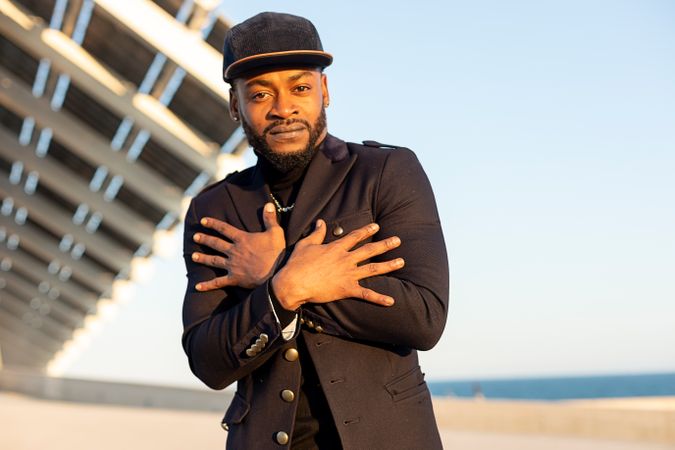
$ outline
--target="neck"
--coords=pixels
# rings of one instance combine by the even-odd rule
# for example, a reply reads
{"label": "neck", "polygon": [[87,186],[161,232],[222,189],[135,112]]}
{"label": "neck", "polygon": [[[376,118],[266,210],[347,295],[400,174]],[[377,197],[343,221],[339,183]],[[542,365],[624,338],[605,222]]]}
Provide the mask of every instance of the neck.
{"label": "neck", "polygon": [[[258,153],[258,166],[259,166],[265,181],[272,191],[278,191],[290,187],[301,179],[307,170],[309,163],[305,166],[292,169],[286,172],[279,170],[262,155]],[[326,134],[325,133],[317,144],[314,151],[314,156],[319,151],[321,151]]]}

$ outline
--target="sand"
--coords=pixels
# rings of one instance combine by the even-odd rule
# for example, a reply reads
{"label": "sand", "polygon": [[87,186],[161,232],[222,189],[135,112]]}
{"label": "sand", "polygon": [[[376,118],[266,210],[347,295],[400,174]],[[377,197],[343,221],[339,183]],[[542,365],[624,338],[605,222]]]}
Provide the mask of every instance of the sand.
{"label": "sand", "polygon": [[[43,400],[6,392],[0,392],[0,450],[35,450],[39,449],[62,450],[132,450],[137,449],[190,450],[224,449],[226,434],[220,427],[221,413],[152,409]],[[511,402],[439,400],[435,403],[445,449],[465,450],[675,450],[675,443],[609,439],[512,432],[501,432],[497,429],[485,430],[458,430],[453,425],[453,417],[475,417],[492,420],[498,411],[500,415],[517,413],[523,405]],[[629,404],[625,402],[614,405],[573,406],[574,408],[605,409],[615,406],[625,411]],[[548,405],[554,408],[569,409],[570,405]],[[653,411],[646,401],[641,407]],[[656,402],[661,408],[664,402]],[[667,408],[668,413],[674,412]]]}

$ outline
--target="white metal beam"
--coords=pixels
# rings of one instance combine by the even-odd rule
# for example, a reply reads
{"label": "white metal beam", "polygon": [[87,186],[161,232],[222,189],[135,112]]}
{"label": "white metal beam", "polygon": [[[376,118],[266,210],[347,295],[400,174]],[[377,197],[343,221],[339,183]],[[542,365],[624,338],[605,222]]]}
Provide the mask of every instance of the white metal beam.
{"label": "white metal beam", "polygon": [[57,298],[53,300],[47,299],[45,295],[38,290],[38,287],[27,281],[14,272],[10,271],[0,272],[0,279],[4,279],[7,287],[24,299],[31,299],[38,298],[41,302],[49,305],[49,310],[43,317],[49,317],[56,321],[61,323],[70,329],[78,328],[82,325],[85,314],[63,303]]}
{"label": "white metal beam", "polygon": [[175,63],[183,68],[209,91],[225,102],[229,102],[229,89],[222,78],[222,58],[219,52],[208,45],[197,31],[191,31],[183,25],[175,21],[173,17],[164,11],[157,5],[148,0],[95,0],[96,4],[110,17],[118,23],[129,30],[151,48],[165,55]]}
{"label": "white metal beam", "polygon": [[215,163],[214,159],[218,152],[218,146],[202,136],[174,114],[154,97],[136,92],[130,84],[102,65],[85,50],[60,31],[45,27],[15,6],[8,0],[0,0],[0,31],[18,45],[39,59],[48,58],[56,69],[70,76],[73,82],[91,96],[123,117],[129,117],[140,127],[150,132],[154,138],[181,159],[213,177],[215,173]]}
{"label": "white metal beam", "polygon": [[63,281],[47,270],[47,266],[41,261],[18,249],[12,251],[0,245],[0,258],[9,258],[13,267],[15,267],[26,273],[30,273],[37,278],[47,282],[50,286],[58,289],[61,294],[61,298],[66,297],[67,301],[78,306],[84,313],[92,313],[96,311],[97,296],[90,292],[80,287],[75,282]]}
{"label": "white metal beam", "polygon": [[18,225],[12,220],[4,216],[0,216],[0,228],[3,228],[7,235],[17,235],[20,240],[20,246],[26,248],[31,252],[39,256],[48,261],[58,260],[71,268],[74,275],[79,279],[103,293],[109,290],[112,284],[114,278],[112,274],[84,261],[73,259],[70,253],[64,253],[58,248],[58,244],[48,237],[34,226],[28,223],[22,225]]}
{"label": "white metal beam", "polygon": [[0,327],[17,336],[24,336],[30,342],[44,349],[48,352],[55,353],[63,346],[63,342],[53,336],[47,334],[39,329],[33,328],[23,322],[21,318],[3,308],[3,301],[0,295]]}
{"label": "white metal beam", "polygon": [[21,117],[33,117],[38,125],[43,128],[50,128],[58,141],[94,167],[106,166],[111,173],[123,176],[124,184],[148,201],[165,211],[179,215],[181,211],[182,192],[159,175],[147,169],[140,163],[129,162],[122,153],[113,151],[108,143],[96,132],[83,124],[66,111],[53,111],[48,100],[44,98],[37,98],[32,95],[30,88],[4,69],[0,68],[0,103]]}
{"label": "white metal beam", "polygon": [[52,336],[57,340],[65,341],[71,338],[73,330],[65,326],[61,323],[48,316],[42,316],[36,311],[31,309],[27,302],[19,298],[4,288],[0,290],[0,305],[17,317],[24,317],[27,313],[40,318],[41,322],[40,326],[36,328],[46,334]]}
{"label": "white metal beam", "polygon": [[9,182],[7,178],[0,176],[0,194],[10,197],[14,200],[15,207],[25,207],[31,219],[38,222],[43,226],[62,236],[69,234],[73,236],[75,243],[80,243],[86,246],[85,254],[90,254],[112,267],[118,272],[129,267],[133,254],[100,233],[90,233],[85,230],[83,225],[77,226],[73,223],[72,216],[66,213],[63,209],[56,206],[51,202],[42,198],[37,194],[29,195],[20,187]]}
{"label": "white metal beam", "polygon": [[93,210],[102,214],[104,222],[120,234],[140,246],[145,243],[153,242],[154,227],[149,221],[142,218],[118,202],[109,202],[105,200],[101,192],[92,192],[87,184],[71,172],[49,158],[41,158],[21,145],[15,135],[0,126],[0,155],[9,161],[22,161],[26,171],[37,171],[40,175],[40,183],[46,185],[51,190],[75,204],[85,203]]}

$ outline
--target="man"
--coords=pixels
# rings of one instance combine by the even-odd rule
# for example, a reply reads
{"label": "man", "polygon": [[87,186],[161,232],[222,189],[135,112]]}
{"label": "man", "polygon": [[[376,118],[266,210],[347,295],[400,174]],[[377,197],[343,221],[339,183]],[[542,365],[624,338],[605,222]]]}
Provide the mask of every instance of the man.
{"label": "man", "polygon": [[448,299],[447,257],[431,187],[413,152],[366,141],[364,145],[348,144],[327,133],[325,109],[330,102],[325,69],[332,61],[332,56],[324,52],[317,32],[309,20],[287,14],[262,13],[232,28],[226,37],[224,51],[224,79],[231,84],[230,113],[234,121],[240,121],[258,157],[257,165],[211,186],[194,198],[185,218],[184,254],[189,278],[185,299],[183,345],[194,373],[211,388],[222,389],[237,380],[237,391],[223,421],[230,449],[290,448],[295,449],[441,449],[428,390],[415,353],[435,346],[445,325]]}

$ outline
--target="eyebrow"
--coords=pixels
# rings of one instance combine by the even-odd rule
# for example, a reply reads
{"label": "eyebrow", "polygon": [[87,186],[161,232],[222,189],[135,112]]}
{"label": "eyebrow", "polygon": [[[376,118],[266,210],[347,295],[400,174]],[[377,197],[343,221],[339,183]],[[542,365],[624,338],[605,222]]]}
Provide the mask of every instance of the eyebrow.
{"label": "eyebrow", "polygon": [[313,72],[309,71],[303,71],[303,72],[293,75],[289,77],[288,78],[289,81],[297,81],[297,80],[306,76],[311,76]]}
{"label": "eyebrow", "polygon": [[252,80],[245,83],[245,86],[248,88],[258,85],[265,87],[267,87],[271,86],[271,83],[263,79],[254,79],[256,80]]}
{"label": "eyebrow", "polygon": [[[255,79],[245,83],[247,88],[258,85],[265,87],[271,87],[272,83],[264,79]],[[286,81],[296,81],[304,77],[313,75],[311,71],[303,71],[303,72],[289,76]]]}

